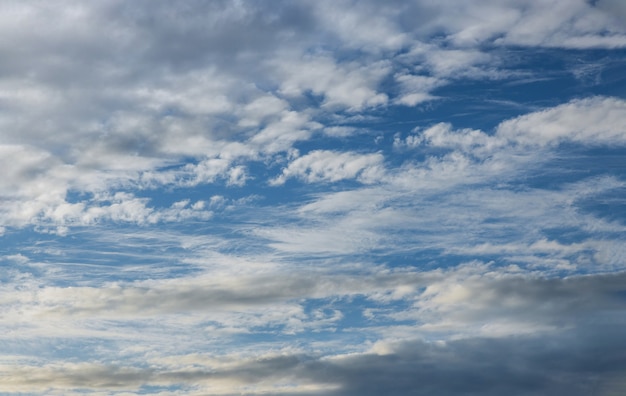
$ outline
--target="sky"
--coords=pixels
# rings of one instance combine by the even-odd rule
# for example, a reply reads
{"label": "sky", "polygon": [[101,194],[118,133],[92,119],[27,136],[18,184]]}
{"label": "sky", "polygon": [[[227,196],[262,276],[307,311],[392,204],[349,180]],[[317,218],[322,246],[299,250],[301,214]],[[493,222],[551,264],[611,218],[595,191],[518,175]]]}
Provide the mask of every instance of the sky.
{"label": "sky", "polygon": [[0,395],[109,395],[530,396],[617,396],[626,394],[626,6],[622,0],[398,0],[72,1],[5,1],[0,2]]}

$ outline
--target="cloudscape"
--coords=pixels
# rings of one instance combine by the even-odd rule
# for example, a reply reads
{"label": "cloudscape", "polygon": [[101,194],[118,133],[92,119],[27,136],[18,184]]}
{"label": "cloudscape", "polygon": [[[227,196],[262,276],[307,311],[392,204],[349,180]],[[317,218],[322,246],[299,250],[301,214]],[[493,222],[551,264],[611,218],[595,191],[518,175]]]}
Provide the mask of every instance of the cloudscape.
{"label": "cloudscape", "polygon": [[618,396],[626,395],[626,4],[621,0],[431,0],[158,1],[6,1],[0,3],[0,395],[110,395],[531,396]]}

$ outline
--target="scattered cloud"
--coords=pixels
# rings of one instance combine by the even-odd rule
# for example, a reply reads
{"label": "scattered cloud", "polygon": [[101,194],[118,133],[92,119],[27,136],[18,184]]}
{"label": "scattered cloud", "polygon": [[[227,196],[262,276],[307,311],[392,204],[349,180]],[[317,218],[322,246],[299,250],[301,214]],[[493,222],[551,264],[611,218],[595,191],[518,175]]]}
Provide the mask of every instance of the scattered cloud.
{"label": "scattered cloud", "polygon": [[350,1],[200,2],[65,0],[55,4],[5,1],[0,8],[0,394],[137,394],[432,395],[620,395],[624,393],[624,277],[626,110],[623,73],[626,36],[624,5],[616,0],[433,1]]}

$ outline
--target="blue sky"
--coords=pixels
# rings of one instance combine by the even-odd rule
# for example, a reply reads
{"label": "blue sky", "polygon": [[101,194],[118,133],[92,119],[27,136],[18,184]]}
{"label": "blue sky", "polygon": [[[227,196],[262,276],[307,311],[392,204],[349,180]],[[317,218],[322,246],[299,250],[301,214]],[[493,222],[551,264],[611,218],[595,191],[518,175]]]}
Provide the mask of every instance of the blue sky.
{"label": "blue sky", "polygon": [[621,395],[626,393],[626,33],[626,7],[621,0],[375,1],[139,1],[5,1],[0,4],[0,389],[2,395],[480,395]]}

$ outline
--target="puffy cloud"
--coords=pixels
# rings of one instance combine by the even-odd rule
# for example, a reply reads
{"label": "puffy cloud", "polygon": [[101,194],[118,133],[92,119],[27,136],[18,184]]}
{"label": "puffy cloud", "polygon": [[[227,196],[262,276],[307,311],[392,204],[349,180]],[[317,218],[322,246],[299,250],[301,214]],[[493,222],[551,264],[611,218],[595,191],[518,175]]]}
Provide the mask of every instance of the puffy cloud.
{"label": "puffy cloud", "polygon": [[413,131],[417,134],[408,136],[404,141],[398,137],[395,138],[394,145],[399,148],[406,147],[411,148],[415,148],[422,144],[424,144],[435,147],[443,147],[455,149],[466,152],[473,153],[475,150],[484,148],[489,150],[491,146],[496,146],[499,142],[482,131],[469,129],[453,130],[451,123],[440,123],[422,130]]}
{"label": "puffy cloud", "polygon": [[314,9],[319,22],[322,27],[336,36],[338,40],[348,47],[371,53],[387,52],[399,50],[410,42],[410,35],[398,21],[399,17],[408,5],[397,2],[381,7],[378,3],[369,1],[357,3],[349,1],[322,1],[316,3]]}
{"label": "puffy cloud", "polygon": [[322,56],[316,57],[311,56],[307,59],[276,64],[276,68],[282,77],[282,82],[280,86],[280,93],[289,96],[298,96],[310,92],[315,95],[320,95],[324,98],[321,106],[331,108],[342,107],[352,111],[359,111],[366,107],[379,106],[387,103],[388,99],[386,94],[378,92],[377,88],[381,81],[390,71],[389,62],[381,61],[366,65],[355,63],[337,63],[334,59]]}

